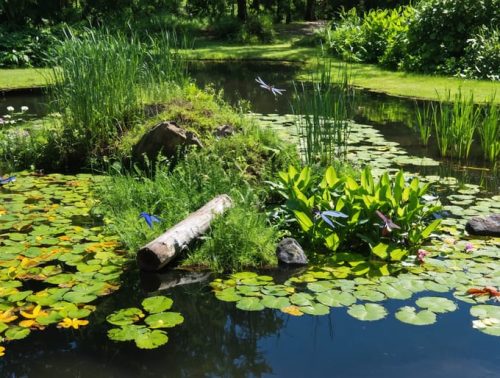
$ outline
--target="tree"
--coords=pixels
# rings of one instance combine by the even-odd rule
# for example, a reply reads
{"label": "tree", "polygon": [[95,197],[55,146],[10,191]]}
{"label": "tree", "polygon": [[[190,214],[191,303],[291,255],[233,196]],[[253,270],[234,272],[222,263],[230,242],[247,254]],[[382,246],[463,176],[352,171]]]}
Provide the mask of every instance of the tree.
{"label": "tree", "polygon": [[306,21],[313,21],[316,19],[315,14],[315,6],[316,0],[307,0],[306,6],[305,17],[304,17]]}
{"label": "tree", "polygon": [[247,5],[246,0],[238,0],[237,3],[238,8],[237,9],[237,17],[242,21],[246,21],[247,17]]}

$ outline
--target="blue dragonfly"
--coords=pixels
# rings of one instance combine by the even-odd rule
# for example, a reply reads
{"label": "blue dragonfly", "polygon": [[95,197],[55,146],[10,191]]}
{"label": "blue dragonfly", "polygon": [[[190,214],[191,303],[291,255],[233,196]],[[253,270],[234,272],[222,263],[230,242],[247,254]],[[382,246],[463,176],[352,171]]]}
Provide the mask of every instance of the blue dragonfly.
{"label": "blue dragonfly", "polygon": [[268,90],[276,96],[277,94],[281,95],[284,93],[281,93],[287,90],[283,89],[280,89],[276,88],[272,85],[267,84],[259,77],[258,76],[255,80],[260,86],[262,88]]}
{"label": "blue dragonfly", "polygon": [[2,186],[12,182],[16,181],[16,177],[14,176],[9,176],[11,177],[4,178],[0,178],[0,186]]}
{"label": "blue dragonfly", "polygon": [[159,218],[155,216],[145,212],[141,212],[139,216],[139,217],[144,219],[149,227],[152,228],[154,223],[157,222],[157,223],[161,223],[162,220]]}
{"label": "blue dragonfly", "polygon": [[343,226],[342,224],[330,218],[348,218],[348,215],[345,214],[339,211],[335,211],[331,210],[323,211],[315,210],[314,213],[315,215],[320,217],[323,221],[333,229],[335,229],[336,228],[334,222],[338,225]]}

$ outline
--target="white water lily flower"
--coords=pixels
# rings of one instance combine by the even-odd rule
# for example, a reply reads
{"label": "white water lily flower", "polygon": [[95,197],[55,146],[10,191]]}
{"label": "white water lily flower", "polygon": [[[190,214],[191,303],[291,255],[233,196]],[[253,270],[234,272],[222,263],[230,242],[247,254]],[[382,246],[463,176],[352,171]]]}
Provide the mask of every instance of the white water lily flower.
{"label": "white water lily flower", "polygon": [[500,320],[495,318],[486,318],[481,320],[485,326],[492,326],[496,324],[500,323]]}
{"label": "white water lily flower", "polygon": [[13,106],[9,106],[6,108],[8,112],[14,112],[14,110],[15,110]]}
{"label": "white water lily flower", "polygon": [[482,322],[484,321],[480,319],[478,320],[474,320],[472,323],[472,327],[476,329],[481,329],[486,328],[486,325]]}
{"label": "white water lily flower", "polygon": [[28,106],[22,106],[21,108],[21,112],[25,112],[29,110]]}

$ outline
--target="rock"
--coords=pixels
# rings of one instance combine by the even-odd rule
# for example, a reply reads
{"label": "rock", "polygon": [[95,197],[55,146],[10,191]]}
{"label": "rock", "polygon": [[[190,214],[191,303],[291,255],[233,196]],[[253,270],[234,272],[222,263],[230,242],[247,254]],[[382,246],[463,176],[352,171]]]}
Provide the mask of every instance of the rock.
{"label": "rock", "polygon": [[180,127],[174,122],[169,122],[165,121],[158,124],[148,131],[133,148],[132,156],[135,161],[143,161],[145,155],[150,161],[154,161],[160,153],[160,152],[169,159],[175,157],[181,149],[189,145],[195,145],[199,147],[203,147],[201,143],[194,133],[185,130]]}
{"label": "rock", "polygon": [[233,126],[229,125],[223,125],[214,130],[213,134],[215,137],[222,138],[228,137],[234,135],[236,131]]}
{"label": "rock", "polygon": [[301,246],[295,239],[291,238],[286,238],[281,240],[277,248],[276,253],[278,260],[279,264],[296,265],[306,265],[308,262],[307,258]]}
{"label": "rock", "polygon": [[493,236],[500,236],[500,214],[495,214],[483,218],[479,217],[475,217],[470,219],[467,223],[465,229],[470,235]]}

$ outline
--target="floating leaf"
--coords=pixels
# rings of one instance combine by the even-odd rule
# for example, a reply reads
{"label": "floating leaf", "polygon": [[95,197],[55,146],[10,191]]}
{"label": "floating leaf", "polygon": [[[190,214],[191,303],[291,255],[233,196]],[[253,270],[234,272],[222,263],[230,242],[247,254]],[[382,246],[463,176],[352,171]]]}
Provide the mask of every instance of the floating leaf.
{"label": "floating leaf", "polygon": [[145,299],[142,301],[142,305],[145,310],[150,313],[157,313],[162,312],[171,308],[173,303],[173,300],[167,297],[161,296],[153,296],[155,297],[150,297]]}
{"label": "floating leaf", "polygon": [[174,312],[163,312],[161,313],[157,313],[149,316],[145,318],[145,323],[149,325],[150,328],[170,328],[180,324],[184,322],[184,318],[180,313]]}
{"label": "floating leaf", "polygon": [[351,294],[347,292],[342,292],[338,290],[330,290],[326,292],[320,293],[316,296],[316,300],[321,303],[327,306],[332,307],[346,307],[351,305],[356,302],[356,298]]}
{"label": "floating leaf", "polygon": [[326,306],[320,303],[313,303],[313,304],[306,306],[301,306],[299,307],[300,311],[301,311],[306,314],[320,316],[329,314],[330,310],[328,306]]}
{"label": "floating leaf", "polygon": [[290,298],[290,302],[295,305],[300,306],[309,306],[313,304],[313,296],[309,294],[305,293],[294,293]]}
{"label": "floating leaf", "polygon": [[216,298],[222,301],[231,302],[236,302],[243,298],[235,292],[235,287],[231,287],[220,291],[216,291],[215,294]]}
{"label": "floating leaf", "polygon": [[384,307],[378,304],[369,303],[365,304],[352,305],[347,312],[352,316],[360,320],[367,321],[374,321],[379,320],[387,316],[388,312]]}
{"label": "floating leaf", "polygon": [[261,301],[262,305],[266,307],[266,308],[277,309],[281,309],[281,308],[290,306],[290,302],[288,298],[271,296],[267,295],[269,296],[264,296]]}
{"label": "floating leaf", "polygon": [[153,349],[163,345],[168,342],[168,337],[166,332],[158,330],[155,330],[147,332],[141,333],[135,338],[135,342],[138,348],[145,349]]}
{"label": "floating leaf", "polygon": [[107,334],[109,339],[116,341],[132,341],[136,339],[141,333],[147,332],[148,329],[144,326],[136,325],[126,325],[119,328],[114,328],[109,330]]}
{"label": "floating leaf", "polygon": [[438,297],[422,297],[417,300],[416,303],[419,307],[426,309],[435,313],[441,313],[452,312],[456,310],[457,308],[456,304],[452,301],[446,298]]}
{"label": "floating leaf", "polygon": [[475,305],[477,306],[472,306],[470,310],[471,315],[480,318],[495,318],[500,319],[500,306],[490,305]]}
{"label": "floating leaf", "polygon": [[261,303],[260,299],[252,297],[246,297],[237,302],[236,307],[242,310],[249,311],[259,311],[264,309],[264,305]]}
{"label": "floating leaf", "polygon": [[9,327],[9,328],[5,333],[5,335],[8,339],[13,340],[18,340],[23,339],[29,335],[30,333],[30,329],[16,326],[12,326],[14,327]]}
{"label": "floating leaf", "polygon": [[111,324],[120,326],[127,325],[134,323],[141,319],[144,315],[140,309],[136,308],[126,308],[128,309],[123,309],[115,312],[107,317],[106,320]]}
{"label": "floating leaf", "polygon": [[328,281],[318,281],[320,282],[316,282],[308,283],[307,286],[308,289],[314,292],[323,292],[331,289],[335,286],[332,282]]}
{"label": "floating leaf", "polygon": [[410,306],[405,306],[396,311],[395,317],[402,322],[409,324],[416,325],[428,325],[432,324],[436,322],[436,314],[428,310],[422,310],[417,312],[415,308]]}
{"label": "floating leaf", "polygon": [[289,306],[281,308],[281,311],[287,314],[294,316],[301,316],[304,314],[300,309],[299,307],[292,305],[290,306]]}

